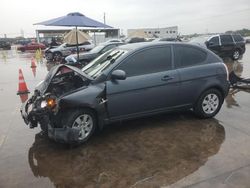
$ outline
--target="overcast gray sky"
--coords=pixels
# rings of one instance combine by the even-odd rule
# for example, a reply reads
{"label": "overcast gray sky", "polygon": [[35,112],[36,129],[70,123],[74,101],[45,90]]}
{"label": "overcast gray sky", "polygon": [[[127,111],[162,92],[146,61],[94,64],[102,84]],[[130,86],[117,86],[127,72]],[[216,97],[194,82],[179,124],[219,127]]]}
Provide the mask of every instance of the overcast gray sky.
{"label": "overcast gray sky", "polygon": [[135,0],[63,0],[0,0],[0,38],[5,34],[10,37],[20,35],[22,28],[24,31],[25,36],[35,35],[35,30],[37,27],[32,24],[43,21],[65,15],[70,12],[79,12],[99,21],[103,21],[103,13],[106,12],[106,23],[114,27],[122,29],[125,34],[126,30],[131,28],[158,27],[178,26],[181,34],[213,32],[224,32],[228,30],[235,30],[245,28],[250,28],[250,0]]}

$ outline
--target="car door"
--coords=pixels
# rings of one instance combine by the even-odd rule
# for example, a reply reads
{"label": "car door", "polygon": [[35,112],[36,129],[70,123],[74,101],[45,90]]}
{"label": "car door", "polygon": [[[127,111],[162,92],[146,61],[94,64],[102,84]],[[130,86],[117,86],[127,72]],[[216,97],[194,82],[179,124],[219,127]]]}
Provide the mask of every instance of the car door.
{"label": "car door", "polygon": [[113,70],[122,70],[126,72],[127,76],[126,80],[108,80],[106,84],[107,104],[109,115],[111,119],[122,119],[128,117],[138,116],[141,114],[154,112],[175,106],[179,102],[177,97],[179,86],[179,77],[177,71],[172,69],[172,53],[171,46],[170,45],[163,47],[156,47],[148,49],[145,49],[130,56],[117,67]]}
{"label": "car door", "polygon": [[215,36],[211,38],[208,40],[208,48],[212,51],[217,54],[219,54],[221,50],[221,44],[220,46],[219,36]]}
{"label": "car door", "polygon": [[175,64],[180,76],[180,88],[179,97],[180,103],[184,106],[188,106],[193,104],[197,98],[199,94],[200,89],[202,89],[204,85],[206,85],[208,81],[207,79],[212,77],[212,76],[216,74],[216,70],[212,70],[210,67],[214,65],[212,64],[206,64],[207,56],[207,52],[197,47],[185,45],[176,45],[174,48],[174,54]]}
{"label": "car door", "polygon": [[227,55],[231,55],[233,52],[235,44],[231,35],[220,35],[221,45],[221,51],[222,53]]}

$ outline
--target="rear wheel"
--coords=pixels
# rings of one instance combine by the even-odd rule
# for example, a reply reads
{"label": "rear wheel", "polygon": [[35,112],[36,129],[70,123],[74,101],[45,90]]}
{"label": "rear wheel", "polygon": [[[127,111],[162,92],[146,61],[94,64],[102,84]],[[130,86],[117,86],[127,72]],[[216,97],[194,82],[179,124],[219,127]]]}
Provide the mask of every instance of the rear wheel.
{"label": "rear wheel", "polygon": [[206,91],[205,91],[200,97],[194,107],[194,110],[195,114],[201,118],[210,118],[216,115],[219,111],[223,103],[223,98],[221,92],[216,89],[210,89]]}
{"label": "rear wheel", "polygon": [[75,129],[77,129],[79,130],[79,134],[77,139],[77,143],[83,143],[87,141],[91,136],[94,132],[96,128],[97,121],[96,120],[95,114],[90,110],[86,109],[81,109],[77,110],[72,110],[68,111],[67,116],[66,115],[63,121],[62,121],[65,126]]}
{"label": "rear wheel", "polygon": [[233,60],[238,60],[240,56],[240,52],[237,48],[236,51],[235,49],[232,56]]}

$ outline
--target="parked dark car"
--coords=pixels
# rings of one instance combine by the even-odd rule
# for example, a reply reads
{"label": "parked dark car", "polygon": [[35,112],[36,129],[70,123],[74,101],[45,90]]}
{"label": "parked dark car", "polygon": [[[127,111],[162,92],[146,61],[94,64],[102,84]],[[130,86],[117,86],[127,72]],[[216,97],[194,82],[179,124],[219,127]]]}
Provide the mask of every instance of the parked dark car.
{"label": "parked dark car", "polygon": [[36,88],[33,95],[23,106],[21,110],[22,116],[26,124],[33,128],[39,124],[44,131],[47,132],[49,137],[57,141],[69,143],[82,143],[88,140],[95,130],[102,129],[104,125],[112,122],[136,118],[164,112],[169,112],[177,110],[185,110],[192,109],[197,116],[203,118],[210,118],[214,116],[218,113],[229,90],[228,76],[228,72],[226,67],[221,59],[211,51],[201,47],[189,44],[160,42],[158,43],[140,43],[121,46],[109,51],[95,59],[81,70],[73,66],[61,65],[57,66],[50,70],[44,81]]}
{"label": "parked dark car", "polygon": [[127,44],[131,43],[135,43],[144,42],[148,41],[144,38],[138,37],[135,37],[131,38],[127,38],[125,41],[125,43],[129,43]]}
{"label": "parked dark car", "polygon": [[222,57],[229,57],[233,59],[234,60],[238,60],[245,52],[245,42],[243,38],[240,35],[236,34],[218,34],[220,35],[206,36],[198,37],[194,39],[193,38],[190,42],[199,44],[205,46],[212,51]]}
{"label": "parked dark car", "polygon": [[5,41],[0,41],[0,49],[6,50],[10,50],[11,48],[11,44],[9,42]]}
{"label": "parked dark car", "polygon": [[45,45],[41,43],[31,42],[32,43],[28,43],[28,44],[17,47],[17,51],[18,50],[22,52],[25,52],[27,50],[38,50],[39,49],[43,50],[47,47]]}
{"label": "parked dark car", "polygon": [[151,41],[154,42],[165,41],[168,42],[181,42],[181,39],[179,38],[157,38]]}
{"label": "parked dark car", "polygon": [[67,65],[72,65],[74,66],[79,64],[81,65],[85,65],[87,64],[94,59],[104,53],[114,48],[124,44],[125,43],[119,42],[110,42],[108,43],[103,43],[97,46],[88,52],[84,52],[79,54],[79,63],[77,60],[77,54],[73,54],[66,57],[65,60]]}

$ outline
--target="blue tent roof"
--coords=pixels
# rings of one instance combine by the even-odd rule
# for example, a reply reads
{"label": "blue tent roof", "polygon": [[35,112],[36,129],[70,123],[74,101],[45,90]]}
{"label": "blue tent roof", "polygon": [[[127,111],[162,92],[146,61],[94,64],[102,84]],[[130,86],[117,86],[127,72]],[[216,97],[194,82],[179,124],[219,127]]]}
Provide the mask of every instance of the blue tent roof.
{"label": "blue tent roof", "polygon": [[70,13],[65,16],[60,17],[42,22],[34,24],[35,25],[55,26],[70,26],[89,27],[93,27],[108,28],[112,28],[112,27],[97,21],[90,18],[78,12],[72,12],[74,13]]}

